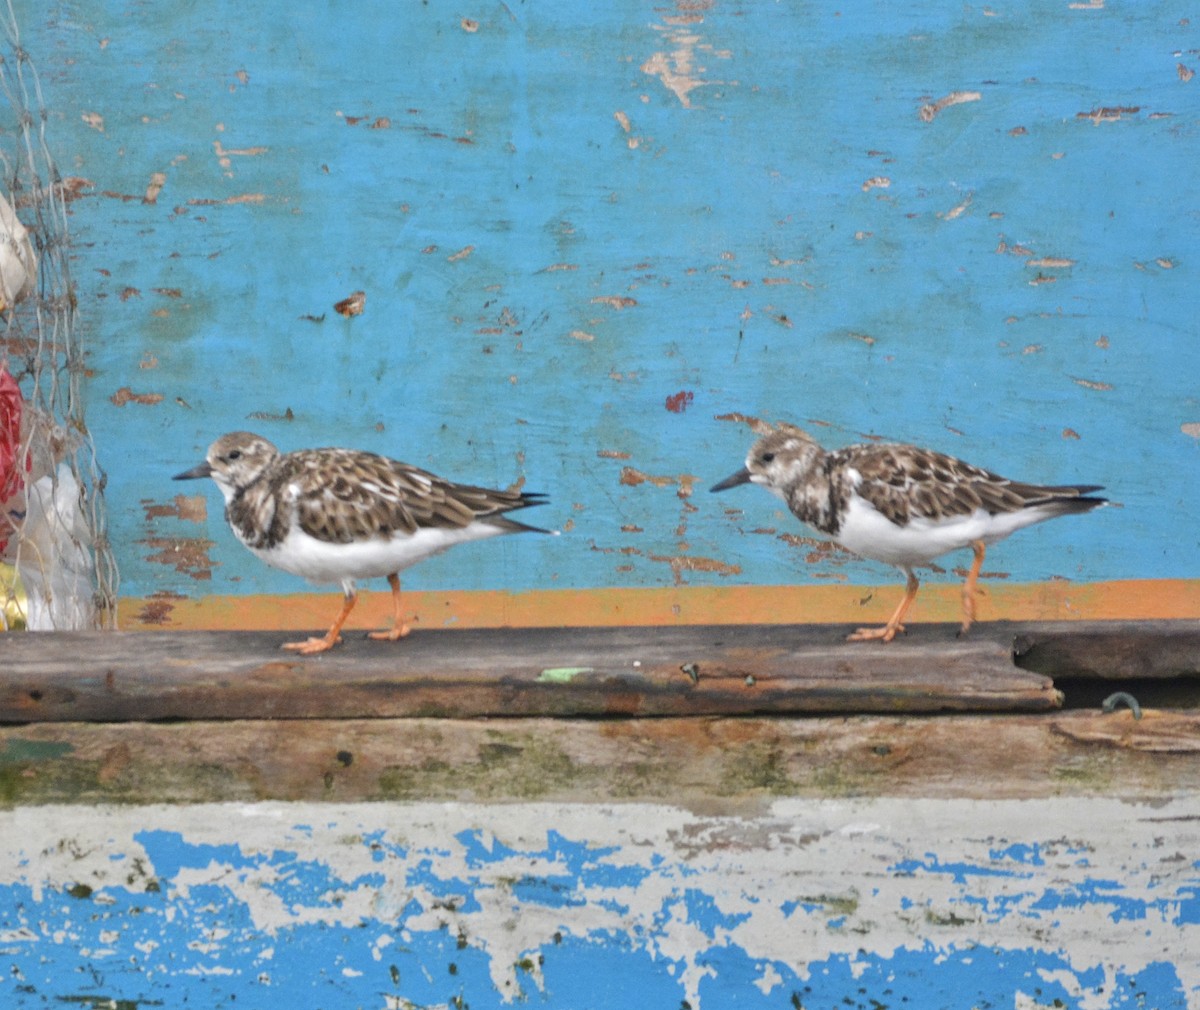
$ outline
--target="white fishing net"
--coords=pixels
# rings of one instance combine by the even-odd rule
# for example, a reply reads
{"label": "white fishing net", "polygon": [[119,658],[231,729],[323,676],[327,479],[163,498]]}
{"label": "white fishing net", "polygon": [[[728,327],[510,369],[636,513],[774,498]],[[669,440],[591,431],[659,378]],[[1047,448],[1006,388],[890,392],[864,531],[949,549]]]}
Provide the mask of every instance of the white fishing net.
{"label": "white fishing net", "polygon": [[22,46],[19,25],[10,0],[0,7],[0,185],[0,629],[64,630],[115,626],[117,570],[105,532],[103,489],[105,483],[85,421],[82,388],[86,366],[77,326],[77,304],[70,273],[67,204],[76,191],[59,174],[45,138],[48,118],[34,62]]}

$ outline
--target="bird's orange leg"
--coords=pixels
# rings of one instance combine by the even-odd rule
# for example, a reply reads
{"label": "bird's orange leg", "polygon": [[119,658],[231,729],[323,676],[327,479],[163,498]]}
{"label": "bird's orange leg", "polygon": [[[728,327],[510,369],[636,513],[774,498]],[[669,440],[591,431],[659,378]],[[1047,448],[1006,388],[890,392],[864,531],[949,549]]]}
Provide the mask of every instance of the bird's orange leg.
{"label": "bird's orange leg", "polygon": [[341,641],[340,631],[343,625],[357,601],[357,593],[352,590],[345,594],[342,608],[327,634],[321,638],[309,638],[301,642],[283,643],[282,648],[286,650],[298,652],[307,655],[327,651]]}
{"label": "bird's orange leg", "polygon": [[919,583],[913,572],[908,571],[905,595],[885,626],[876,628],[859,628],[847,637],[847,641],[865,641],[880,640],[885,643],[891,641],[897,633],[905,630],[902,621],[915,599],[919,587]]}
{"label": "bird's orange leg", "polygon": [[984,560],[986,545],[981,541],[975,541],[971,544],[974,554],[974,560],[970,569],[963,587],[962,596],[962,602],[963,618],[959,635],[965,635],[968,631],[975,618],[975,597],[977,593],[977,580]]}
{"label": "bird's orange leg", "polygon": [[371,632],[368,637],[375,640],[396,641],[408,635],[411,629],[402,620],[400,581],[398,575],[393,573],[387,577],[392,590],[394,612],[393,627],[387,631]]}

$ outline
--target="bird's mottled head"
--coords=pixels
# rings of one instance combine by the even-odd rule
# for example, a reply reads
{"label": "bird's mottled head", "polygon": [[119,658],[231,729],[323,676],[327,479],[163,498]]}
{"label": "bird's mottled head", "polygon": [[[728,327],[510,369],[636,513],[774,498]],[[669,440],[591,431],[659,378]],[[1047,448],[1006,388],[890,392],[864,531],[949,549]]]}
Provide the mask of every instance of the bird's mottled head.
{"label": "bird's mottled head", "polygon": [[781,422],[761,437],[749,451],[744,467],[712,487],[710,491],[717,492],[748,482],[761,485],[778,494],[783,494],[783,489],[803,478],[823,454],[823,450],[804,430]]}
{"label": "bird's mottled head", "polygon": [[209,447],[204,463],[174,476],[175,480],[192,479],[211,476],[228,500],[236,492],[252,484],[279,455],[279,451],[269,440],[249,432],[233,432],[222,436]]}

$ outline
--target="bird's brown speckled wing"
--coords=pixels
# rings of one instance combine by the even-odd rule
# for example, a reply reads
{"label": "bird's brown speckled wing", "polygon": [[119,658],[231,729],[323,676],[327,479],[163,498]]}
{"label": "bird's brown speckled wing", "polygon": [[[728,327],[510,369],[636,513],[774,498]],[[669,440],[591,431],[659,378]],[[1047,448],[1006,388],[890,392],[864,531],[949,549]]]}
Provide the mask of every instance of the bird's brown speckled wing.
{"label": "bird's brown speckled wing", "polygon": [[855,445],[832,454],[839,465],[851,467],[862,476],[856,492],[895,524],[903,524],[916,517],[938,519],[969,514],[980,508],[991,514],[1014,512],[1027,507],[1054,502],[1067,503],[1099,488],[1095,486],[1045,487],[1016,482],[944,454],[907,445],[889,444]]}
{"label": "bird's brown speckled wing", "polygon": [[505,512],[542,503],[542,496],[456,484],[421,469],[371,453],[339,449],[320,449],[294,452],[283,457],[270,480],[275,487],[286,490],[301,528],[316,539],[339,543],[398,533],[413,533],[422,528],[461,528],[480,518],[514,530],[527,527],[502,516]]}

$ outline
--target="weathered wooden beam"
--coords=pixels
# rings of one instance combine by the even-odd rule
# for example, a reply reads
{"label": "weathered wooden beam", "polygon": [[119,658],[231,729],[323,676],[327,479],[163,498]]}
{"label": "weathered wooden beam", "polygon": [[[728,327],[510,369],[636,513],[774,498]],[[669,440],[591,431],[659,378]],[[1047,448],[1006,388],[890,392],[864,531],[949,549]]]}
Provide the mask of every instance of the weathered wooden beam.
{"label": "weathered wooden beam", "polygon": [[984,637],[957,640],[950,629],[925,627],[905,641],[889,645],[844,643],[844,630],[818,626],[718,626],[663,628],[515,629],[420,632],[397,644],[350,638],[333,652],[307,658],[279,650],[285,634],[191,632],[12,635],[0,639],[0,721],[410,717],[417,716],[669,716],[721,714],[1002,710],[1047,710],[1061,704],[1049,678],[1015,668],[1008,643]]}
{"label": "weathered wooden beam", "polygon": [[1200,677],[1200,620],[1158,620],[1154,621],[1075,622],[1034,623],[1012,626],[1014,656],[1020,668],[1056,677],[1089,677],[1105,679],[1154,679],[1178,677]]}
{"label": "weathered wooden beam", "polygon": [[922,717],[726,718],[623,720],[502,719],[491,720],[393,719],[110,724],[54,723],[0,728],[0,806],[54,803],[186,803],[271,800],[386,801],[453,801],[664,802],[713,812],[752,809],[780,796],[1035,798],[1061,795],[1155,797],[1193,790],[1200,779],[1200,710],[1181,712],[1149,711],[1136,721],[1128,711]]}

